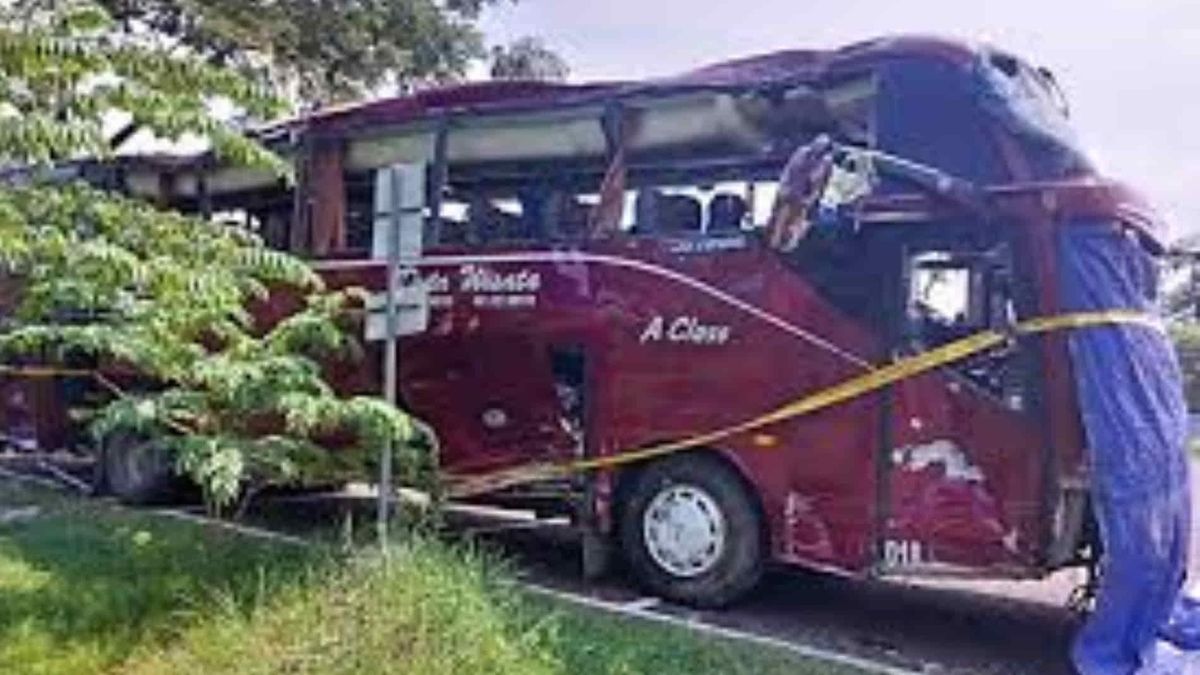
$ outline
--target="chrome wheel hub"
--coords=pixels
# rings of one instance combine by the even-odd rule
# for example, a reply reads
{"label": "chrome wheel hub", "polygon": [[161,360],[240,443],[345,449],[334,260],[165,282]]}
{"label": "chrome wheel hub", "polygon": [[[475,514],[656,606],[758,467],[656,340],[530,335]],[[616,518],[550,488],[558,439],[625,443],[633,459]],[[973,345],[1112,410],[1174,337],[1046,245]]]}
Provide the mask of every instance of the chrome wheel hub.
{"label": "chrome wheel hub", "polygon": [[721,557],[724,548],[726,531],[725,519],[715,500],[705,491],[693,485],[678,484],[666,486],[651,500],[643,515],[643,534],[651,559],[665,571],[677,577],[694,577],[709,571]]}

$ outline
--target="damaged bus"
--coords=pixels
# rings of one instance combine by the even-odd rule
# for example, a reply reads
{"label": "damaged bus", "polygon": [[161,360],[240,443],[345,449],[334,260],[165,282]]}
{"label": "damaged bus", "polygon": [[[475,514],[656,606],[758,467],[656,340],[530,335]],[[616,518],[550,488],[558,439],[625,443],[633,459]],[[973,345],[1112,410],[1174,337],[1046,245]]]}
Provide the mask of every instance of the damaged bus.
{"label": "damaged bus", "polygon": [[[885,38],[830,51],[790,51],[719,64],[675,77],[639,82],[570,85],[515,82],[468,84],[320,112],[263,130],[263,140],[297,163],[299,182],[295,190],[264,174],[202,162],[128,158],[103,178],[116,189],[195,212],[236,214],[273,246],[309,257],[331,285],[384,289],[385,265],[372,255],[375,172],[398,163],[420,167],[424,180],[425,253],[411,264],[430,297],[428,331],[402,339],[399,378],[404,406],[433,425],[441,438],[441,466],[453,496],[570,514],[583,531],[589,565],[618,550],[641,583],[659,595],[704,607],[728,603],[751,588],[771,561],[854,575],[941,574],[1033,578],[1098,556],[1095,495],[1175,489],[1179,466],[1169,434],[1141,455],[1166,476],[1141,486],[1108,479],[1100,446],[1136,395],[1108,403],[1125,386],[1157,399],[1160,428],[1172,424],[1172,357],[1153,325],[1154,257],[1163,251],[1165,229],[1157,215],[1129,188],[1099,176],[1069,129],[1067,105],[1051,74],[1003,51],[928,38]],[[343,373],[346,391],[377,392],[381,381],[377,344],[360,367]],[[1096,384],[1130,364],[1146,378]],[[1105,349],[1127,350],[1113,362],[1095,356]]]}

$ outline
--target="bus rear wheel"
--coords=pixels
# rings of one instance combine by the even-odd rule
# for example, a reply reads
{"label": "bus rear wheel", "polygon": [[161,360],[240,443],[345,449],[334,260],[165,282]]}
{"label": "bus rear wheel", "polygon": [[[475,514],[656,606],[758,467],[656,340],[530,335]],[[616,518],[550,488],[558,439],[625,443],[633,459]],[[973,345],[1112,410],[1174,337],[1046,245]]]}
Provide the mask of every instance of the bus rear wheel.
{"label": "bus rear wheel", "polygon": [[181,481],[174,473],[170,454],[166,449],[146,438],[132,433],[116,432],[103,440],[98,465],[97,486],[123,503],[133,505],[167,504],[178,500],[181,494]]}
{"label": "bus rear wheel", "polygon": [[761,578],[765,549],[759,511],[740,478],[724,464],[711,458],[691,455],[670,458],[648,466],[636,475],[621,510],[619,533],[622,550],[629,566],[642,585],[659,596],[694,606],[717,607],[729,604],[753,588]]}

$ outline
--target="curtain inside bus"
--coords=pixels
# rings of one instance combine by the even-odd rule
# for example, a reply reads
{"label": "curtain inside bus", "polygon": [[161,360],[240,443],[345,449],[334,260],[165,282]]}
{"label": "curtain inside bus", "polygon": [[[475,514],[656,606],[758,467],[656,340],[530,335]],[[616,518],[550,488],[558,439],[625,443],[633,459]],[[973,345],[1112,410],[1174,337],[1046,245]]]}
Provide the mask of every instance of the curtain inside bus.
{"label": "curtain inside bus", "polygon": [[[1181,594],[1186,574],[1191,521],[1188,464],[1185,452],[1186,418],[1179,367],[1169,340],[1163,333],[1143,326],[1119,325],[1073,331],[1070,337],[1071,356],[1092,473],[1093,504],[1103,542],[1102,575],[1096,609],[1079,632],[1072,650],[1073,662],[1083,675],[1161,674],[1194,672],[1181,662],[1196,657],[1186,652],[1200,647],[1200,611]],[[1059,248],[1060,286],[1065,313],[1120,308],[1156,312],[1157,273],[1153,259],[1135,238],[1109,223],[1085,223],[1063,228]]]}

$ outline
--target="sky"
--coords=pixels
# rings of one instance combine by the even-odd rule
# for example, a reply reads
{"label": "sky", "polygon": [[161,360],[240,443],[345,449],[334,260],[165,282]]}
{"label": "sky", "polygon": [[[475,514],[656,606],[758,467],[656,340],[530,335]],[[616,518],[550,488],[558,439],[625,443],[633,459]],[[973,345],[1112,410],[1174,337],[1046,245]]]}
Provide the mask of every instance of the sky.
{"label": "sky", "polygon": [[787,48],[827,48],[886,34],[923,33],[992,43],[1052,69],[1070,102],[1072,122],[1103,173],[1128,181],[1166,215],[1175,235],[1200,234],[1200,0],[1007,0],[998,3],[975,0],[838,0],[824,3],[799,0],[519,0],[516,4],[500,3],[485,13],[482,27],[489,43],[504,43],[526,35],[539,36],[570,63],[573,80],[638,78],[677,73],[712,62]]}

